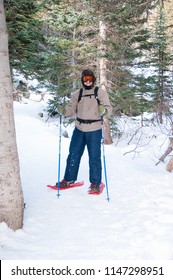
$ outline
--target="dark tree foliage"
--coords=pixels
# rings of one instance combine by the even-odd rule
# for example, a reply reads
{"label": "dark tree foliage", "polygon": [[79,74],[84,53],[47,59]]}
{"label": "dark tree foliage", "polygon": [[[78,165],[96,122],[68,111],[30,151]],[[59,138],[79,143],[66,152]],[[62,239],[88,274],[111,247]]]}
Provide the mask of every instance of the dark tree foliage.
{"label": "dark tree foliage", "polygon": [[[85,67],[91,67],[95,69],[99,80],[99,60],[102,56],[106,61],[107,89],[109,93],[115,113],[119,113],[123,112],[129,115],[135,115],[153,109],[154,99],[156,88],[157,75],[145,75],[152,63],[157,60],[157,42],[152,42],[152,32],[147,29],[145,24],[148,20],[148,15],[155,5],[158,4],[159,0],[126,0],[122,1],[110,0],[85,0],[81,1],[75,0],[67,0],[63,1],[53,0],[42,1],[24,0],[15,1],[6,0],[4,1],[9,35],[9,40],[10,60],[12,69],[16,69],[28,76],[36,77],[39,81],[46,84],[52,93],[56,94],[58,102],[65,96],[67,96],[80,85],[80,76],[81,70]],[[104,45],[104,52],[100,52],[99,24],[101,20],[106,28],[106,38],[102,45]]]}
{"label": "dark tree foliage", "polygon": [[16,69],[23,73],[27,76],[36,74],[42,64],[42,61],[44,61],[43,47],[44,43],[44,38],[43,38],[41,21],[38,19],[37,14],[39,10],[38,6],[37,1],[31,0],[17,0],[19,1],[11,0],[5,0],[4,5],[5,9],[7,26],[9,34],[9,46],[10,62],[13,69]]}

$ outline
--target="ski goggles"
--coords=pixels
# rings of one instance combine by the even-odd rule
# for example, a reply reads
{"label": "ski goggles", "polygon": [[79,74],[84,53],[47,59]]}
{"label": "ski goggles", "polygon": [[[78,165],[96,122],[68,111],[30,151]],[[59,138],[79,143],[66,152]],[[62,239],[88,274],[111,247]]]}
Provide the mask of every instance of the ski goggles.
{"label": "ski goggles", "polygon": [[83,79],[84,82],[90,81],[88,82],[93,82],[93,76],[84,76]]}

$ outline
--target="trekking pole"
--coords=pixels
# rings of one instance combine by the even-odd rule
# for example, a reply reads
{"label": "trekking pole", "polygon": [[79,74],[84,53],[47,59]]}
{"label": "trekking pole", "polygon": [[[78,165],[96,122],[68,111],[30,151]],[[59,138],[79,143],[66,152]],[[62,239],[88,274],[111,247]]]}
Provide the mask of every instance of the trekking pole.
{"label": "trekking pole", "polygon": [[59,129],[59,144],[58,159],[58,191],[57,195],[59,199],[60,193],[60,174],[61,158],[61,141],[62,127],[61,129],[62,123],[62,114],[60,114],[60,118]]}
{"label": "trekking pole", "polygon": [[107,177],[106,164],[105,150],[104,143],[104,129],[103,120],[103,116],[101,117],[102,123],[102,147],[103,157],[104,171],[105,181],[106,187],[107,199],[109,203],[110,198],[109,196],[108,183]]}

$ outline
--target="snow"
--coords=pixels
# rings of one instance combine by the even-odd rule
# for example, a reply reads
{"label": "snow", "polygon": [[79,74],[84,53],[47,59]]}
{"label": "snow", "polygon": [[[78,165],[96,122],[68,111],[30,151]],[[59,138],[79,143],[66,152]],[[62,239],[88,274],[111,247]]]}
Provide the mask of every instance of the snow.
{"label": "snow", "polygon": [[[119,142],[115,139],[113,144],[105,146],[106,164],[110,202],[107,201],[106,190],[99,196],[87,195],[89,185],[88,174],[88,156],[86,150],[82,158],[78,178],[86,182],[83,187],[61,191],[61,196],[57,198],[57,191],[46,188],[46,184],[53,184],[57,181],[58,171],[59,123],[57,118],[47,120],[45,108],[46,101],[39,102],[40,98],[33,94],[25,103],[14,102],[14,109],[18,150],[20,162],[21,178],[26,206],[24,214],[24,224],[21,230],[14,231],[8,228],[5,223],[0,223],[0,257],[4,260],[126,260],[173,260],[173,196],[172,173],[168,173],[165,168],[168,159],[163,163],[155,165],[167,146],[167,137],[157,128],[146,127],[141,133],[149,144],[141,146],[135,152],[131,152],[136,148],[137,138],[128,142],[131,136],[123,137]],[[61,178],[63,178],[70,138],[62,137],[61,148]],[[70,137],[74,126],[63,127],[62,131],[68,130]],[[44,115],[43,119],[38,115],[41,111]],[[105,180],[103,171],[103,182]]]}

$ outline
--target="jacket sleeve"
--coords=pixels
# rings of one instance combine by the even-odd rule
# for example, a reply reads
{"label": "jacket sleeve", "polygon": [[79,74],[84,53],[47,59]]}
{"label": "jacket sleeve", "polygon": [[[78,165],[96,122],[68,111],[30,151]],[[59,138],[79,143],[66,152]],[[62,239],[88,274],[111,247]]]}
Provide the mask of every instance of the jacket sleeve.
{"label": "jacket sleeve", "polygon": [[78,101],[78,95],[79,91],[77,91],[71,94],[71,98],[68,104],[66,105],[65,110],[65,117],[71,117],[75,115],[76,113]]}
{"label": "jacket sleeve", "polygon": [[108,92],[103,91],[105,90],[99,89],[98,95],[99,101],[100,99],[100,104],[105,106],[105,107],[107,111],[104,117],[104,118],[108,118],[109,119],[111,117],[112,113],[112,107],[110,103],[109,97],[107,93]]}

